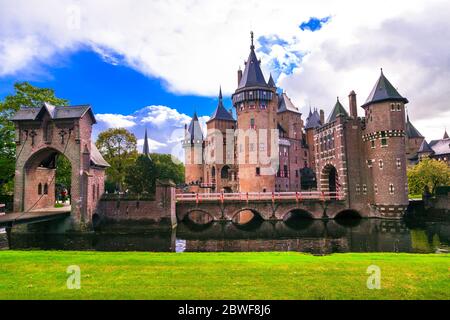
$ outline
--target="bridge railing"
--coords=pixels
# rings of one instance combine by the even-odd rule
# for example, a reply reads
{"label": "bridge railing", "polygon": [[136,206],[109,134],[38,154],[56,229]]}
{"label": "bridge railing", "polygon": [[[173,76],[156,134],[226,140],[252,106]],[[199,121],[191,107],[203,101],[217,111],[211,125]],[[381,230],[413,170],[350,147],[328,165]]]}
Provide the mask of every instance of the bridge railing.
{"label": "bridge railing", "polygon": [[180,202],[189,202],[196,201],[194,202],[211,201],[242,201],[269,200],[274,202],[278,200],[294,200],[298,201],[307,200],[320,200],[324,201],[329,200],[344,200],[346,195],[342,192],[327,192],[313,191],[311,192],[259,192],[237,193],[181,193],[176,195],[176,200]]}

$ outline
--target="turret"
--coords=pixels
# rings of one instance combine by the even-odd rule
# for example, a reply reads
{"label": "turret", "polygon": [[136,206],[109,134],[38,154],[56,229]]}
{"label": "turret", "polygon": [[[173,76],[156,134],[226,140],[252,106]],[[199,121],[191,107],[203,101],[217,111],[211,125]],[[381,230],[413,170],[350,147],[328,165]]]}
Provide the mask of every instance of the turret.
{"label": "turret", "polygon": [[405,117],[405,104],[409,102],[406,98],[402,97],[384,75],[381,69],[381,74],[367,100],[362,106],[365,112],[365,130],[363,133],[363,140],[365,144],[369,174],[372,178],[374,194],[371,200],[373,206],[382,216],[396,218],[401,216],[408,205],[407,179],[406,174],[405,138],[406,134]]}
{"label": "turret", "polygon": [[198,117],[195,112],[194,115],[189,125],[190,126],[185,126],[185,137],[182,143],[182,145],[185,151],[185,183],[190,184],[198,184],[203,182],[203,153],[204,143],[203,134],[199,122]]}
{"label": "turret", "polygon": [[[239,169],[239,181],[240,191],[274,191],[276,168],[270,170],[271,164],[268,160],[272,152],[278,154],[278,150],[272,150],[272,148],[278,149],[278,144],[270,142],[274,136],[277,127],[276,118],[276,114],[278,107],[278,99],[274,83],[270,85],[267,83],[261,70],[260,63],[255,53],[255,47],[253,41],[253,32],[251,32],[251,43],[249,56],[245,64],[245,68],[239,80],[239,85],[232,97],[233,105],[236,109],[238,122],[237,145],[237,158]],[[261,129],[266,129],[264,134]]]}

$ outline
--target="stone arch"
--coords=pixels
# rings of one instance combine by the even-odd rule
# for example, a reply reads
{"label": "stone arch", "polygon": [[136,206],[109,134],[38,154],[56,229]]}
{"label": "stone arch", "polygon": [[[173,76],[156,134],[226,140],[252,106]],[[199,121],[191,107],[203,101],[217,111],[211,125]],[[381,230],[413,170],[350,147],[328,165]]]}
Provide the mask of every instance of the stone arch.
{"label": "stone arch", "polygon": [[[185,221],[200,225],[203,225],[208,224],[214,221],[214,217],[210,213],[205,210],[204,210],[196,208],[188,211],[186,213],[179,217],[180,222],[181,221]],[[195,213],[199,214],[194,217],[193,214],[197,214]]]}
{"label": "stone arch", "polygon": [[[72,189],[74,186],[73,182],[73,177],[76,172],[76,165],[74,169],[74,160],[63,154],[60,150],[50,147],[46,147],[38,150],[30,155],[23,166],[23,177],[22,186],[24,191],[22,201],[23,206],[22,211],[30,211],[38,209],[53,208],[56,200],[55,197],[56,171],[56,160],[58,156],[65,156],[69,161],[72,168]],[[37,184],[38,189],[38,193],[28,191],[35,190]]]}
{"label": "stone arch", "polygon": [[[256,221],[260,221],[264,220],[263,214],[262,214],[257,210],[254,208],[250,208],[244,207],[232,213],[231,218],[232,221],[236,224],[241,225],[245,225]],[[250,212],[254,215],[248,219],[246,218],[248,217],[240,217],[240,215],[244,212]]]}
{"label": "stone arch", "polygon": [[356,210],[352,209],[346,209],[338,212],[331,218],[338,219],[358,219],[362,218],[362,217],[361,213]]}
{"label": "stone arch", "polygon": [[314,214],[310,212],[305,209],[297,207],[293,208],[292,208],[285,212],[282,216],[282,220],[285,221],[292,219],[298,219],[296,218],[305,219],[314,219]]}

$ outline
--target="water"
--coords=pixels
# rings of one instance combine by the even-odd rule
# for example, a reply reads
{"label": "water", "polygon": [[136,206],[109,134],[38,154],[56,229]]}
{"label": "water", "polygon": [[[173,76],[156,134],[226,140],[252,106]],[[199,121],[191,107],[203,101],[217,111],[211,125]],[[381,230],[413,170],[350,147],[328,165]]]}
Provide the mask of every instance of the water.
{"label": "water", "polygon": [[231,222],[223,223],[216,222],[201,226],[188,223],[181,223],[173,230],[160,226],[151,225],[144,227],[140,224],[135,227],[129,225],[125,228],[119,226],[105,227],[91,234],[45,234],[33,233],[19,234],[12,232],[0,233],[0,245],[5,249],[79,250],[114,251],[191,252],[232,252],[265,251],[293,251],[317,254],[327,254],[341,252],[400,252],[423,253],[448,252],[450,248],[450,221],[403,220],[361,219],[359,220],[328,221],[316,220],[299,220],[295,222],[271,222],[265,221],[243,226]]}

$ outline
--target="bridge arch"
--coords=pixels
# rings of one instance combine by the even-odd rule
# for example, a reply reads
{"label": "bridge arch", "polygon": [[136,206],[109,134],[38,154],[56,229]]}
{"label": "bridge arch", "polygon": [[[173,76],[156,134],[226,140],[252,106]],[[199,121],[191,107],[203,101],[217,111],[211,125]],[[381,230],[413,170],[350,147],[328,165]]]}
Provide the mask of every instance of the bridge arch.
{"label": "bridge arch", "polygon": [[232,214],[231,219],[235,224],[240,225],[245,225],[252,224],[259,221],[263,221],[264,219],[263,215],[260,212],[253,208],[242,208],[237,211],[236,211]]}
{"label": "bridge arch", "polygon": [[342,210],[336,213],[333,218],[337,220],[342,219],[340,220],[347,219],[361,219],[362,217],[362,216],[357,210],[349,209],[344,209],[346,210]]}
{"label": "bridge arch", "polygon": [[184,215],[177,217],[181,221],[185,221],[193,223],[199,225],[205,225],[210,223],[215,220],[214,219],[213,215],[211,215],[208,211],[196,208],[186,212]]}

